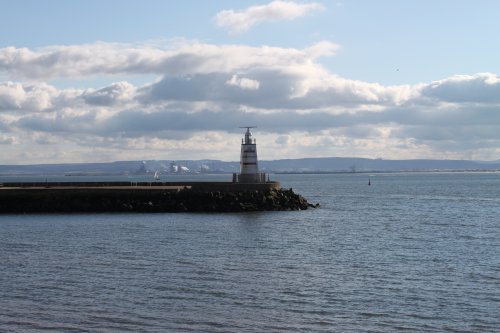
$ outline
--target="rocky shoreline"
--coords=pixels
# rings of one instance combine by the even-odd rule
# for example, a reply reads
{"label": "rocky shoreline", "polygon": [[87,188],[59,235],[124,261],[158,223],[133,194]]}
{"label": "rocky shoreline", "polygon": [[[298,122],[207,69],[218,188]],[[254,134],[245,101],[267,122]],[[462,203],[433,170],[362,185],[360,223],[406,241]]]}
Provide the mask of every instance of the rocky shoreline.
{"label": "rocky shoreline", "polygon": [[144,190],[116,191],[101,189],[64,190],[47,188],[49,189],[12,191],[6,190],[0,191],[0,213],[49,213],[98,212],[229,212],[304,210],[311,208],[315,208],[319,206],[308,203],[306,199],[291,189],[273,188],[262,190],[254,190],[233,192],[229,191],[203,191],[191,189],[182,189],[177,191],[159,190]]}

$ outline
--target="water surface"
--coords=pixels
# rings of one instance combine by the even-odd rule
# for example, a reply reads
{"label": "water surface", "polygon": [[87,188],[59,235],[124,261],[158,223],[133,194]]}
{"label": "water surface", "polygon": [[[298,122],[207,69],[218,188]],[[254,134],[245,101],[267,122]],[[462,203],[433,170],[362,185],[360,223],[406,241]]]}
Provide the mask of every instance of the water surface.
{"label": "water surface", "polygon": [[496,173],[402,173],[393,174],[276,175],[284,187],[291,187],[312,202],[321,204],[322,208],[297,212],[228,213],[220,214],[136,214],[0,215],[0,332],[112,332],[116,331],[145,332],[229,332],[283,331],[290,332],[492,332],[500,330],[500,175]]}

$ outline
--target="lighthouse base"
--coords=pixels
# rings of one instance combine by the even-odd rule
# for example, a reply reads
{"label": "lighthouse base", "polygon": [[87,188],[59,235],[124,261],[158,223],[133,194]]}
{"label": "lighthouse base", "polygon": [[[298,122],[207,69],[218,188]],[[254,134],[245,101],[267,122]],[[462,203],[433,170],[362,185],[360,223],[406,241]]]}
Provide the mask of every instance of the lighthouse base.
{"label": "lighthouse base", "polygon": [[266,173],[261,173],[243,174],[233,173],[233,183],[266,183],[266,177],[267,177]]}

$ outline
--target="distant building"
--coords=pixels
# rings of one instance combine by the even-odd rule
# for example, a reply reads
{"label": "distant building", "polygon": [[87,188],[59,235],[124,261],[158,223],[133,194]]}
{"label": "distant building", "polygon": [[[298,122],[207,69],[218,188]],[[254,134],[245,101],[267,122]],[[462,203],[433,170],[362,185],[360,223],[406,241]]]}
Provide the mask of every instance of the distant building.
{"label": "distant building", "polygon": [[183,174],[188,173],[191,171],[185,166],[183,166],[178,164],[174,161],[170,162],[169,173],[174,174]]}

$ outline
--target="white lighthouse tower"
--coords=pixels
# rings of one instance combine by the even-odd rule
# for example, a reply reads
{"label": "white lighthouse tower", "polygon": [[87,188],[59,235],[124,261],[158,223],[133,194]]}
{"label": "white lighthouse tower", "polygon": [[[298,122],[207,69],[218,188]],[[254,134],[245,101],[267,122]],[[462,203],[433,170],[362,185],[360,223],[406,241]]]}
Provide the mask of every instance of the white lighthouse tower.
{"label": "white lighthouse tower", "polygon": [[243,183],[261,183],[266,182],[265,173],[259,173],[258,164],[256,144],[256,140],[252,138],[251,128],[255,128],[255,126],[240,127],[243,128],[247,128],[244,139],[242,139],[241,147],[240,162],[240,174],[233,174],[233,181]]}

